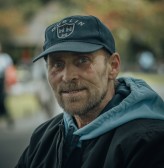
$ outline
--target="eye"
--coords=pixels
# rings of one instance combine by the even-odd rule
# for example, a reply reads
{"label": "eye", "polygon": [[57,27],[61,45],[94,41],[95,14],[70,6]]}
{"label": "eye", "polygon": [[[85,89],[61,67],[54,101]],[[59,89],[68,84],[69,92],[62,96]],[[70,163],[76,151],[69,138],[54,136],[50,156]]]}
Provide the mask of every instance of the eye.
{"label": "eye", "polygon": [[89,58],[85,56],[81,56],[78,60],[78,63],[81,64],[89,62]]}
{"label": "eye", "polygon": [[53,67],[57,69],[60,69],[64,67],[64,62],[60,61],[54,61],[53,63]]}
{"label": "eye", "polygon": [[48,61],[48,65],[51,70],[56,70],[54,71],[58,70],[63,69],[65,65],[63,61],[61,60],[53,59],[49,59]]}

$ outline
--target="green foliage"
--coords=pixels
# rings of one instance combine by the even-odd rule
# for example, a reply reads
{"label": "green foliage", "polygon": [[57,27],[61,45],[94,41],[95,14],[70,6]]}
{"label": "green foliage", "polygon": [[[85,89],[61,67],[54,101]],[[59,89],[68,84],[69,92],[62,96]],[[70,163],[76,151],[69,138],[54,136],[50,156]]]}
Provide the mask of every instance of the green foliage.
{"label": "green foliage", "polygon": [[0,0],[0,9],[5,9],[10,7],[14,5],[14,1],[9,0],[5,0],[4,2],[4,0]]}
{"label": "green foliage", "polygon": [[18,10],[19,11],[22,16],[23,14],[23,19],[25,19],[27,21],[32,18],[35,13],[36,13],[38,9],[40,9],[42,4],[41,0],[30,1],[24,0],[6,0],[4,1],[0,0],[0,9],[5,10],[9,10],[10,12],[10,9],[14,8]]}
{"label": "green foliage", "polygon": [[23,2],[19,3],[17,3],[17,5],[18,9],[22,12],[25,20],[28,21],[33,18],[34,15],[38,10],[39,9],[41,8],[41,4],[39,0],[36,0],[32,3],[27,2],[29,1],[24,0],[24,4]]}
{"label": "green foliage", "polygon": [[116,40],[117,45],[119,49],[124,56],[125,60],[131,58],[132,64],[135,60],[135,54],[138,54],[130,51],[130,43],[132,40],[135,41],[144,49],[148,48],[153,51],[156,57],[161,58],[164,54],[164,50],[161,46],[164,39],[164,25],[163,21],[164,15],[164,0],[139,0],[135,1],[123,0],[84,0],[77,3],[79,3],[84,7],[85,11],[89,14],[98,16],[102,20],[103,20],[108,27],[111,28],[114,33]]}
{"label": "green foliage", "polygon": [[[163,21],[164,15],[164,0],[100,0],[42,0],[29,1],[25,0],[0,0],[0,41],[6,37],[11,37],[6,34],[17,32],[19,32],[22,27],[30,21],[33,17],[39,10],[44,8],[50,1],[53,2],[60,3],[60,7],[54,17],[54,19],[57,19],[56,14],[60,17],[70,15],[72,11],[77,12],[81,10],[84,14],[94,15],[98,17],[111,29],[114,34],[116,41],[117,47],[126,60],[132,58],[131,61],[134,62],[136,56],[130,56],[135,54],[131,46],[138,43],[138,49],[139,46],[151,49],[155,54],[158,58],[162,58],[164,54],[164,49],[163,45],[164,39],[164,25]],[[11,17],[7,16],[9,12]],[[7,12],[3,12],[5,8]]]}

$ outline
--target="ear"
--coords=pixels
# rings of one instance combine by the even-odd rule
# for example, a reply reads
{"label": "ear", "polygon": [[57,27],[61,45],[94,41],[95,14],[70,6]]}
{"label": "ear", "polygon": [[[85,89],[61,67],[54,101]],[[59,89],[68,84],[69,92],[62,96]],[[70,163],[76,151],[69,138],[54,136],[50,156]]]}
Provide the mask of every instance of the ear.
{"label": "ear", "polygon": [[109,62],[108,62],[110,67],[109,70],[109,75],[108,75],[110,80],[112,80],[116,79],[117,76],[120,70],[120,57],[118,53],[113,53],[109,58]]}

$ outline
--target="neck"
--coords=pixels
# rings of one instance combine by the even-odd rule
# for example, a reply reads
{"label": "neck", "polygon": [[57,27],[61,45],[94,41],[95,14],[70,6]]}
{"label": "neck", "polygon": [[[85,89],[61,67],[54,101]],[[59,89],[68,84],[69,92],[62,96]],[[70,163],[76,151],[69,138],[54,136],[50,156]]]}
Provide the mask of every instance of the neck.
{"label": "neck", "polygon": [[85,115],[76,115],[74,116],[77,124],[78,128],[81,128],[93,121],[96,117],[97,119],[97,117],[100,113],[100,111],[98,111],[90,112],[92,111],[88,112],[89,113],[84,116]]}

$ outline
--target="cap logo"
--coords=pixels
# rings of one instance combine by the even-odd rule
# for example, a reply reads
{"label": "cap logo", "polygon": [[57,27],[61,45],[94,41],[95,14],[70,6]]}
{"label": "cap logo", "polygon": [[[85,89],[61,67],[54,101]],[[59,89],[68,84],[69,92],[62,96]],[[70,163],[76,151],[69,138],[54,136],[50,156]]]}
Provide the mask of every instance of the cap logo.
{"label": "cap logo", "polygon": [[65,38],[71,35],[74,31],[75,24],[73,23],[66,23],[62,25],[57,27],[57,34],[58,38]]}

